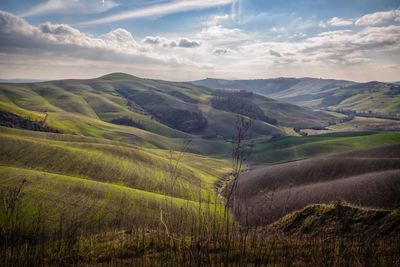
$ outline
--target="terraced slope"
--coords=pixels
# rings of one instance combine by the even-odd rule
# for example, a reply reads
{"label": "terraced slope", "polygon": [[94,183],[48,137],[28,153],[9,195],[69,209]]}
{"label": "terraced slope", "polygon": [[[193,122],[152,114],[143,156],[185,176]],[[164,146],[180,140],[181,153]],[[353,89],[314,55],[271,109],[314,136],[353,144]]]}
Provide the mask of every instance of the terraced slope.
{"label": "terraced slope", "polygon": [[359,206],[378,208],[393,209],[400,207],[400,145],[391,145],[393,146],[382,147],[359,151],[337,154],[270,166],[262,167],[243,173],[239,179],[234,210],[241,221],[248,220],[253,225],[261,225],[272,222],[292,211],[301,209],[310,204],[325,203],[330,203],[340,199]]}

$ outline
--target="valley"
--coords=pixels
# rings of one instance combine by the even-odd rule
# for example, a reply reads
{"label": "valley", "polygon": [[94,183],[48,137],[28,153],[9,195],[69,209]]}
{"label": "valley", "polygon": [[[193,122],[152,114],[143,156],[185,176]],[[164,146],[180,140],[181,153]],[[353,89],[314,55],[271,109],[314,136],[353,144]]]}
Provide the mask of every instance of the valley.
{"label": "valley", "polygon": [[[275,254],[270,260],[273,264],[289,264],[291,259],[287,251],[300,255],[303,246],[321,247],[320,251],[311,252],[319,261],[331,256],[331,238],[338,242],[345,242],[355,259],[363,257],[357,249],[359,240],[343,241],[354,235],[362,238],[383,228],[366,249],[379,248],[381,240],[388,240],[385,249],[390,252],[399,248],[394,245],[399,235],[400,125],[398,121],[386,118],[363,117],[339,110],[370,111],[391,116],[397,112],[397,85],[376,83],[360,84],[346,81],[311,79],[277,79],[269,81],[237,81],[207,80],[190,83],[145,79],[122,73],[112,73],[95,79],[79,80],[63,80],[27,83],[0,83],[0,188],[3,203],[0,224],[5,233],[3,237],[19,253],[13,254],[7,250],[2,255],[4,260],[25,265],[30,260],[55,266],[79,259],[87,264],[114,266],[146,265],[170,259],[172,265],[208,264],[215,267],[224,262],[238,266],[245,261],[256,264],[267,261],[259,255]],[[368,101],[379,97],[383,102]],[[385,260],[377,257],[378,264]]]}
{"label": "valley", "polygon": [[199,0],[27,0],[21,1],[0,1],[0,267],[317,267],[400,267],[400,6],[398,0],[331,1]]}

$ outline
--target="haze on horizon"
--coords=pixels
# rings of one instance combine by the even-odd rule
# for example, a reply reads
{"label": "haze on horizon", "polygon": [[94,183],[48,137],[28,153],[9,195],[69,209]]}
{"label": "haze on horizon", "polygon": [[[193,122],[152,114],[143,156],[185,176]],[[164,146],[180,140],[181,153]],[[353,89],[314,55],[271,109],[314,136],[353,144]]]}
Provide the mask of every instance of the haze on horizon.
{"label": "haze on horizon", "polygon": [[343,79],[357,81],[400,81],[400,6],[398,0],[331,1],[315,0],[262,1],[258,0],[43,0],[0,1],[0,79],[38,79],[91,78],[114,72],[126,72],[141,77],[183,81],[201,79],[208,77],[230,79],[247,79],[281,77],[310,77]]}

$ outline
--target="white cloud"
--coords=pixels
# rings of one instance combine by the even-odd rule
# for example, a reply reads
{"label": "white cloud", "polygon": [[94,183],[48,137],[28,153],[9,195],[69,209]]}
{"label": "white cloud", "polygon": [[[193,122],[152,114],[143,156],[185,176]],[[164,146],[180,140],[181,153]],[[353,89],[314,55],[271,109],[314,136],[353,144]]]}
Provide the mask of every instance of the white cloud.
{"label": "white cloud", "polygon": [[216,26],[207,27],[203,28],[200,33],[196,34],[196,37],[201,40],[203,40],[210,44],[219,45],[217,46],[224,45],[232,45],[239,44],[245,41],[252,40],[255,38],[252,36],[238,28],[228,28],[221,25],[214,25]]}
{"label": "white cloud", "polygon": [[217,55],[225,55],[231,52],[231,50],[227,48],[215,48],[213,51],[214,54]]}
{"label": "white cloud", "polygon": [[278,52],[274,50],[270,49],[272,50],[269,50],[269,54],[276,57],[282,57],[282,55]]}
{"label": "white cloud", "polygon": [[25,11],[20,14],[21,17],[28,17],[41,15],[49,13],[68,13],[79,14],[100,13],[104,12],[114,7],[118,6],[118,4],[111,0],[100,1],[98,0],[48,0],[47,2],[37,5],[28,10]]}
{"label": "white cloud", "polygon": [[345,19],[337,17],[335,17],[331,18],[328,22],[327,20],[327,24],[331,25],[332,26],[346,26],[353,25],[353,20],[349,19]]}
{"label": "white cloud", "polygon": [[240,47],[241,54],[245,57],[269,64],[272,62],[283,64],[290,66],[297,62],[302,61],[315,66],[323,66],[327,65],[338,66],[347,66],[358,63],[365,63],[373,61],[373,54],[382,52],[389,53],[400,53],[400,26],[394,25],[383,27],[367,27],[358,32],[351,30],[341,30],[324,32],[297,42],[255,42],[251,44],[245,44]]}
{"label": "white cloud", "polygon": [[[35,26],[29,25],[26,21],[11,14],[0,11],[0,47],[1,51],[11,54],[23,54],[41,56],[57,55],[88,60],[140,64],[155,64],[176,66],[178,65],[197,66],[201,65],[178,55],[164,55],[155,50],[150,49],[137,43],[131,33],[124,29],[118,28],[106,34],[95,36],[89,35],[78,30],[68,25],[62,24],[53,24],[48,22]],[[178,45],[183,46],[195,46],[194,42],[191,43],[189,39],[180,39]]]}
{"label": "white cloud", "polygon": [[[188,33],[181,37],[176,35],[156,36],[149,36],[137,41],[134,35],[125,29],[119,28],[103,35],[91,35],[65,24],[55,24],[48,22],[34,26],[11,14],[0,11],[0,68],[2,75],[10,73],[10,65],[20,73],[37,73],[42,70],[42,77],[50,74],[54,65],[54,71],[77,72],[80,68],[84,69],[77,77],[91,69],[90,73],[124,71],[135,73],[142,76],[183,80],[197,79],[206,76],[235,77],[259,77],[263,75],[275,76],[310,76],[314,75],[347,78],[353,75],[355,69],[359,70],[357,76],[368,72],[374,80],[383,77],[394,77],[395,70],[389,69],[384,73],[376,71],[380,67],[388,65],[396,65],[396,55],[400,54],[400,25],[388,25],[377,27],[355,27],[333,31],[326,31],[319,34],[300,35],[291,37],[291,32],[284,38],[270,39],[252,32],[248,32],[229,23],[230,17],[224,15],[216,20],[220,23],[202,24],[203,28],[197,32]],[[29,61],[24,64],[24,57]],[[286,30],[291,31],[289,25]]]}
{"label": "white cloud", "polygon": [[273,27],[272,26],[271,31],[275,33],[280,33],[285,32],[288,30],[284,27]]}
{"label": "white cloud", "polygon": [[393,10],[380,12],[373,13],[365,15],[356,20],[355,24],[358,25],[364,26],[369,25],[376,25],[381,24],[389,20],[395,19],[393,20],[398,21],[400,20],[400,11],[398,8],[397,10]]}
{"label": "white cloud", "polygon": [[202,9],[230,4],[235,0],[181,0],[162,4],[152,5],[152,6],[136,9],[113,15],[98,19],[87,21],[80,24],[86,25],[99,24],[109,23],[122,20],[133,19],[155,16],[160,16],[186,11]]}
{"label": "white cloud", "polygon": [[228,14],[219,14],[210,16],[204,18],[203,25],[205,27],[209,27],[218,25],[222,25],[231,21],[231,16]]}
{"label": "white cloud", "polygon": [[144,43],[154,45],[162,45],[168,43],[168,40],[166,38],[158,36],[147,36],[141,41]]}
{"label": "white cloud", "polygon": [[198,41],[192,40],[186,38],[182,38],[177,41],[174,41],[170,43],[170,46],[172,47],[176,47],[191,48],[198,47],[202,44]]}
{"label": "white cloud", "polygon": [[168,47],[173,48],[177,47],[186,48],[193,48],[201,46],[201,42],[196,40],[192,40],[187,38],[180,38],[176,40],[170,41],[167,38],[158,36],[146,36],[142,41],[143,43],[151,45],[157,45],[161,47]]}
{"label": "white cloud", "polygon": [[243,7],[243,0],[234,0],[231,7],[231,16],[230,16],[233,21],[240,23],[242,19]]}
{"label": "white cloud", "polygon": [[345,30],[325,32],[308,39],[297,47],[297,53],[314,60],[322,63],[341,64],[351,64],[369,61],[369,54],[380,51],[392,52],[396,51],[400,51],[400,44],[396,41],[400,39],[400,26],[391,25],[386,27],[368,27],[358,32],[355,32],[351,30]]}

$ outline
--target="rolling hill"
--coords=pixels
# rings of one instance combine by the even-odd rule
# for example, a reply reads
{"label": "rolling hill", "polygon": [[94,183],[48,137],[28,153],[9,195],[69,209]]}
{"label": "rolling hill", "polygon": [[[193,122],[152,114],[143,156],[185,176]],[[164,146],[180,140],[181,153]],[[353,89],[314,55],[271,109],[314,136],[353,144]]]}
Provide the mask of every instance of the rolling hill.
{"label": "rolling hill", "polygon": [[[191,209],[196,210],[202,200],[219,205],[214,190],[214,184],[217,179],[229,171],[229,162],[200,156],[193,154],[146,148],[110,140],[57,133],[49,133],[0,127],[0,186],[2,194],[9,188],[13,188],[24,181],[24,209],[27,214],[38,212],[39,207],[48,220],[48,226],[53,226],[63,212],[66,217],[79,216],[86,228],[102,219],[105,227],[112,225],[117,218],[138,223],[144,218],[143,213],[149,222],[158,220],[160,204],[171,203],[171,209],[187,208],[189,215]],[[179,161],[179,170],[175,167]]]}
{"label": "rolling hill", "polygon": [[265,139],[261,138],[247,142],[251,153],[247,159],[254,164],[274,164],[310,158],[322,155],[355,150],[391,145],[400,143],[400,132],[372,132],[338,132],[309,136],[290,136],[273,139]]}
{"label": "rolling hill", "polygon": [[359,112],[366,112],[370,111],[375,113],[392,114],[396,114],[400,112],[399,100],[400,88],[398,84],[378,82],[358,83],[348,81],[310,78],[279,78],[275,79],[255,80],[230,80],[208,79],[193,82],[194,84],[206,86],[217,89],[224,89],[245,90],[297,105],[313,108],[322,108],[351,110]]}
{"label": "rolling hill", "polygon": [[[0,199],[5,204],[0,206],[0,227],[3,240],[11,240],[11,249],[18,249],[18,253],[13,256],[8,248],[3,250],[17,266],[42,265],[42,259],[55,266],[76,263],[111,265],[123,262],[129,266],[156,262],[161,266],[166,259],[175,259],[175,265],[192,266],[195,259],[201,265],[236,261],[239,253],[246,254],[249,262],[257,263],[259,255],[270,254],[269,243],[275,234],[313,234],[322,230],[329,234],[343,224],[353,233],[369,233],[382,228],[377,237],[398,233],[398,213],[391,210],[399,207],[400,133],[393,131],[378,132],[366,128],[367,132],[342,132],[352,121],[338,122],[347,115],[325,111],[316,111],[243,90],[218,90],[193,84],[144,79],[121,73],[113,73],[96,79],[49,81],[36,83],[0,84]],[[232,169],[231,154],[238,114],[253,120],[240,153],[251,170],[241,174],[234,204],[231,210],[224,200],[221,184],[230,180]],[[287,265],[284,246],[298,240],[290,236],[286,242],[281,236],[276,247],[272,251],[283,265]],[[296,128],[312,128],[325,131],[331,123],[332,133],[301,137]],[[338,206],[330,203],[342,199],[354,205],[387,209],[375,210],[346,206],[337,213]],[[375,122],[387,129],[394,123],[380,120]],[[302,253],[307,244],[301,240],[298,253]],[[243,242],[244,231],[253,239]],[[357,120],[361,126],[370,122]],[[338,223],[339,219],[352,224]],[[272,226],[263,226],[276,221]]]}
{"label": "rolling hill", "polygon": [[206,86],[211,88],[222,89],[244,90],[253,92],[276,99],[279,99],[293,97],[310,94],[314,94],[332,91],[343,86],[352,85],[356,83],[350,81],[326,79],[308,78],[283,78],[267,79],[245,80],[230,80],[212,79],[209,78],[193,82],[194,84]]}
{"label": "rolling hill", "polygon": [[327,95],[322,97],[319,106],[325,108],[351,110],[358,112],[371,112],[385,114],[400,114],[400,85],[396,84],[383,83],[379,82],[368,82],[370,83],[359,84],[346,87],[336,90]]}
{"label": "rolling hill", "polygon": [[[146,142],[159,146],[159,138],[188,138],[227,139],[232,138],[236,112],[210,104],[216,97],[215,90],[208,88],[187,83],[179,83],[145,79],[121,73],[115,73],[95,79],[87,80],[65,80],[36,83],[0,84],[0,110],[41,121],[46,115],[46,125],[66,133],[79,134],[95,137],[99,137],[130,142],[137,142],[146,133],[147,137]],[[257,110],[272,120],[267,120],[256,116],[252,113],[242,114],[253,118],[254,122],[248,137],[285,135],[285,131],[280,127],[300,127],[304,128],[325,126],[334,118],[329,115],[277,101],[251,93],[245,99],[241,99],[244,105],[252,110]],[[229,105],[235,104],[222,97],[221,100]]]}
{"label": "rolling hill", "polygon": [[261,225],[270,223],[293,211],[301,209],[310,204],[329,203],[341,200],[360,206],[377,208],[394,209],[400,207],[400,168],[400,145],[385,146],[366,150],[347,152],[270,166],[256,168],[241,175],[238,181],[235,203],[233,210],[240,221],[248,221],[251,225]]}

